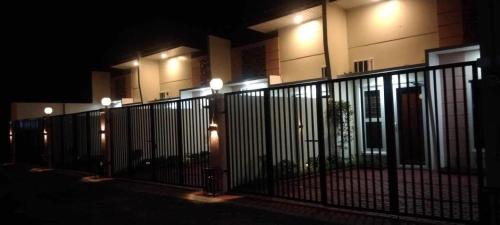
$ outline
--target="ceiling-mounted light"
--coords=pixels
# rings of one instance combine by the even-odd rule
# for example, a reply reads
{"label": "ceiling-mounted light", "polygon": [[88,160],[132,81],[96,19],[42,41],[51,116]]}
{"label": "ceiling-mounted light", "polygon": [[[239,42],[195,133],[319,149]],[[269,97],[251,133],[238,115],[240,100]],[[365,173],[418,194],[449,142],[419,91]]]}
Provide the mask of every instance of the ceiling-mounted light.
{"label": "ceiling-mounted light", "polygon": [[167,58],[167,54],[165,53],[163,53],[160,55],[161,59],[166,59]]}
{"label": "ceiling-mounted light", "polygon": [[139,66],[139,62],[136,60],[133,61],[133,66]]}
{"label": "ceiling-mounted light", "polygon": [[295,24],[299,24],[303,22],[304,19],[302,15],[296,15],[293,20]]}

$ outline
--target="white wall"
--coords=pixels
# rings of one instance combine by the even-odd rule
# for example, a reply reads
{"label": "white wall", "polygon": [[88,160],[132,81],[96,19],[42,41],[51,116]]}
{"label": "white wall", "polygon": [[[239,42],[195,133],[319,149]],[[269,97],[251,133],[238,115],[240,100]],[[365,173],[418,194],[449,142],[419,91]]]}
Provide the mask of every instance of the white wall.
{"label": "white wall", "polygon": [[350,72],[349,61],[348,39],[347,30],[347,22],[346,11],[340,7],[334,4],[329,4],[327,10],[327,22],[328,26],[327,30],[328,34],[328,40],[329,54],[331,66],[331,72],[333,77],[346,73]]}
{"label": "white wall", "polygon": [[212,78],[221,78],[225,82],[231,81],[231,42],[228,40],[214,36],[209,36],[208,40],[209,48],[209,54],[210,66]]}
{"label": "white wall", "polygon": [[101,99],[104,97],[110,97],[111,93],[111,77],[109,72],[92,71],[92,103],[100,104]]}
{"label": "white wall", "polygon": [[191,58],[188,54],[187,56],[179,56],[159,61],[159,70],[160,90],[163,92],[168,92],[168,97],[177,97],[180,95],[179,90],[193,87],[192,86],[192,62]]}
{"label": "white wall", "polygon": [[353,61],[374,58],[374,69],[380,69],[414,64],[425,63],[425,50],[438,47],[437,18],[437,13],[436,0],[396,0],[392,1],[385,1],[348,10],[347,13],[347,24],[350,66],[352,70]]}
{"label": "white wall", "polygon": [[317,19],[300,24],[283,28],[278,31],[279,35],[279,50],[280,58],[281,78],[283,83],[308,79],[321,78],[322,73],[322,69],[325,65],[323,43],[322,23],[320,19]]}
{"label": "white wall", "polygon": [[[160,86],[159,73],[159,69],[157,61],[146,59],[141,59],[139,67],[134,67],[130,69],[131,75],[131,91],[134,102],[141,102],[141,95],[140,90],[142,91],[143,102],[153,101],[159,98]],[[139,70],[140,74],[141,90],[139,87],[139,83],[138,68]]]}

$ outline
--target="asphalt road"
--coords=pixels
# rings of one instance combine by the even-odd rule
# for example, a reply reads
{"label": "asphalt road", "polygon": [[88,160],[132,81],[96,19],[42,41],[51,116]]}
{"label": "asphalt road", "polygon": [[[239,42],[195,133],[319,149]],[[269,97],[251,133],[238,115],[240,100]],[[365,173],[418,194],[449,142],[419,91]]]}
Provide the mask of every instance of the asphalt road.
{"label": "asphalt road", "polygon": [[31,172],[25,167],[4,167],[0,167],[0,218],[1,224],[104,224],[108,225],[115,224],[123,225],[134,224],[141,225],[164,224],[201,224],[205,225],[218,224],[305,224],[310,225],[327,223],[301,217],[297,217],[223,203],[202,203],[149,193],[143,193],[122,188],[113,181],[94,183],[81,182],[81,177],[67,175],[51,172]]}

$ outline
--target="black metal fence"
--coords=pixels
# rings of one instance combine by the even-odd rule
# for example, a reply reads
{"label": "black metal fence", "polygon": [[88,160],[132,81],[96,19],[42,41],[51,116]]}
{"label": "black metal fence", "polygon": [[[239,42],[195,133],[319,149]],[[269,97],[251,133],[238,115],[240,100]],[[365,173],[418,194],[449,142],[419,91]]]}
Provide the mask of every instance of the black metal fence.
{"label": "black metal fence", "polygon": [[113,176],[153,181],[171,184],[198,187],[202,187],[204,183],[203,170],[209,166],[209,153],[207,136],[209,120],[208,98],[193,98],[181,100],[126,107],[64,115],[28,120],[14,121],[13,130],[17,161],[48,166],[50,161],[53,167],[79,170],[103,175],[108,173],[108,168]]}
{"label": "black metal fence", "polygon": [[[482,77],[474,62],[445,65],[387,72],[332,80],[327,80],[230,93],[225,94],[226,137],[227,159],[229,169],[228,186],[233,191],[261,194],[346,208],[465,222],[477,222],[479,213],[479,192],[483,185],[483,149],[475,114],[473,84]],[[104,174],[107,167],[113,176],[147,180],[171,184],[204,187],[204,169],[209,166],[208,131],[209,117],[208,98],[195,98],[110,109],[105,111],[96,111],[13,122],[13,134],[18,160],[47,165],[50,161],[54,167],[75,169]]]}
{"label": "black metal fence", "polygon": [[99,129],[100,129],[100,111],[90,111],[81,113],[48,117],[44,119],[46,132],[43,137],[46,138],[47,153],[50,157],[50,161],[53,167],[62,168],[75,169],[95,173],[102,173],[102,167],[105,160],[102,155],[101,150]]}
{"label": "black metal fence", "polygon": [[43,123],[43,119],[35,119],[31,120],[14,121],[11,125],[10,137],[10,142],[15,142],[16,144],[15,153],[11,153],[11,157],[16,159],[18,161],[43,165],[46,167],[49,155],[44,151]]}
{"label": "black metal fence", "polygon": [[229,93],[225,94],[228,162],[230,170],[229,190],[262,194],[347,208],[459,221],[478,221],[478,193],[482,183],[482,148],[474,133],[474,129],[472,81],[480,79],[478,68],[472,62],[373,74],[362,76],[274,87],[264,89]]}
{"label": "black metal fence", "polygon": [[209,119],[208,98],[193,98],[183,100],[111,109],[109,114],[110,118],[111,134],[112,170],[114,175],[154,181],[171,184],[199,187],[203,187],[203,169],[209,166],[209,154],[207,134]]}

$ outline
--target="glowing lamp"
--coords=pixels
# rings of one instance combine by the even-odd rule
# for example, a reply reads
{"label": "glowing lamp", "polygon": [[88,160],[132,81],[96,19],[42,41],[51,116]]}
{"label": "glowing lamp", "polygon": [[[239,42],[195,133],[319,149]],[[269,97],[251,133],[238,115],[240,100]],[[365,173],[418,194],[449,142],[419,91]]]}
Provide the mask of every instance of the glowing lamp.
{"label": "glowing lamp", "polygon": [[214,91],[216,92],[222,89],[223,85],[223,83],[222,79],[218,78],[215,78],[210,81],[210,88]]}
{"label": "glowing lamp", "polygon": [[109,97],[105,97],[101,99],[101,104],[106,107],[110,106],[112,101],[111,100]]}
{"label": "glowing lamp", "polygon": [[53,113],[53,108],[51,107],[45,107],[44,109],[44,113],[47,115],[49,115]]}

